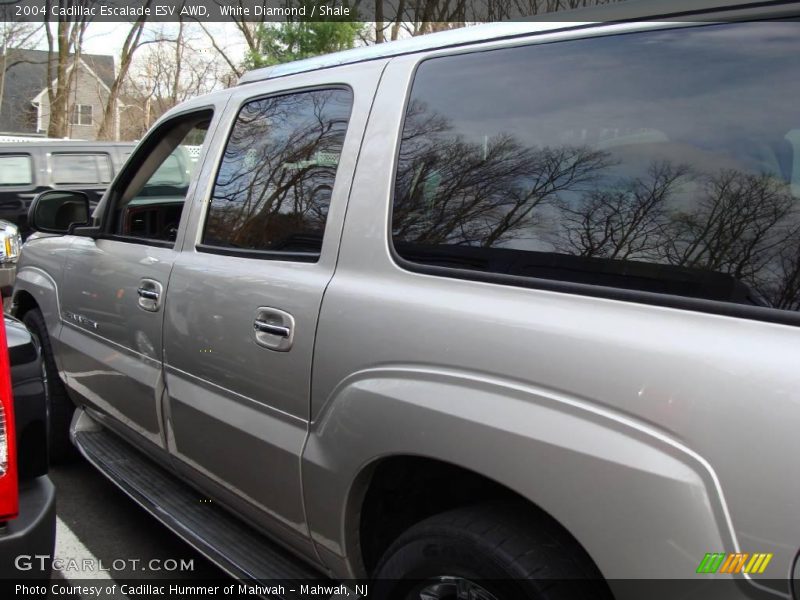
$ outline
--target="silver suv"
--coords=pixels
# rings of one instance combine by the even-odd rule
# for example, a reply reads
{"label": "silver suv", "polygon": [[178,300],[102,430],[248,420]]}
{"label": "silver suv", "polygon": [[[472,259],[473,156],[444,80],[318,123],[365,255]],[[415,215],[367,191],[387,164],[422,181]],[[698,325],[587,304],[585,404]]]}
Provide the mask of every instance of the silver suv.
{"label": "silver suv", "polygon": [[[13,306],[33,326],[47,351],[52,403],[75,403],[71,439],[86,457],[148,510],[236,576],[269,581],[319,577],[376,582],[369,595],[391,598],[549,598],[656,597],[656,579],[725,586],[725,598],[783,595],[800,542],[798,457],[800,448],[800,30],[798,4],[770,2],[670,19],[669,4],[644,5],[660,19],[586,25],[540,22],[480,26],[254,71],[235,88],[190,100],[163,116],[112,182],[91,221],[83,194],[47,191],[33,203],[29,222],[38,232],[22,248]],[[203,145],[194,172],[165,177],[161,168],[185,145]],[[66,435],[66,409],[52,411]],[[648,595],[625,580],[652,584]]]}

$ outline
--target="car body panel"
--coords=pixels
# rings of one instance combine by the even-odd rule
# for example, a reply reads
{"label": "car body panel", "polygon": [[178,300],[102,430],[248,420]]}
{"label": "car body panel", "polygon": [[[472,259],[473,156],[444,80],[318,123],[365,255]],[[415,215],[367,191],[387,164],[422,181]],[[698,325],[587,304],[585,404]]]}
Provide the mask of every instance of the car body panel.
{"label": "car body panel", "polygon": [[[438,457],[449,447],[452,460],[522,493],[569,527],[608,577],[690,577],[708,548],[774,553],[771,576],[787,572],[800,538],[793,516],[796,507],[785,499],[799,497],[800,484],[788,474],[800,448],[793,430],[799,416],[797,399],[800,334],[795,327],[654,306],[413,273],[398,267],[390,251],[387,225],[393,173],[361,163],[354,181],[336,275],[327,290],[320,318],[312,386],[312,424],[303,477],[310,524],[315,541],[339,558],[348,557],[341,576],[359,572],[351,551],[340,543],[356,528],[358,498],[357,474],[373,461],[396,453]],[[437,387],[438,393],[392,398],[398,383],[385,380],[363,383],[366,391],[346,385],[353,375],[410,364],[403,377],[454,370],[513,389],[520,385],[557,395],[563,403],[552,410],[570,410],[575,402],[612,419],[559,440],[572,450],[562,459],[583,472],[588,489],[603,489],[612,480],[625,497],[595,502],[595,492],[579,495],[570,478],[550,472],[551,465],[496,458],[507,454],[495,428],[488,425],[494,409],[511,401],[501,390],[483,411],[475,410],[464,387]],[[635,484],[644,473],[635,466],[606,461],[578,449],[588,436],[611,435],[604,428],[630,422],[654,431],[690,453],[694,483],[684,480],[678,494],[665,493],[663,500],[649,495],[648,484]],[[372,110],[383,118],[370,121],[361,153],[379,164],[394,164],[402,116],[395,98],[405,93],[415,65],[425,57],[400,57],[389,64]],[[611,538],[607,523],[621,523],[642,517],[629,531],[648,531],[648,561],[631,538]],[[419,417],[398,428],[400,409],[393,413],[368,410],[388,397]],[[537,439],[535,416],[542,398],[530,391],[529,442]],[[479,448],[491,450],[494,461],[479,466]],[[444,408],[456,419],[449,426],[435,420]],[[370,455],[361,452],[370,439],[377,444]],[[508,452],[508,456],[533,457],[535,452]],[[359,450],[347,449],[345,440],[357,441]],[[384,444],[391,439],[399,444],[390,451]],[[420,404],[433,414],[423,419]],[[771,490],[768,494],[753,494],[754,489]],[[615,512],[630,499],[626,512]],[[396,430],[410,437],[400,442]],[[571,460],[587,460],[581,468]]]}
{"label": "car body panel", "polygon": [[18,260],[12,302],[13,314],[19,314],[19,310],[22,305],[29,306],[34,305],[38,307],[44,317],[52,343],[56,349],[54,357],[59,368],[63,368],[60,346],[60,334],[62,326],[60,292],[60,285],[64,267],[72,240],[71,238],[38,233],[33,233]]}
{"label": "car body panel", "polygon": [[60,337],[66,384],[71,389],[152,441],[160,443],[161,433],[158,404],[161,390],[161,327],[163,316],[162,312],[148,312],[139,308],[137,289],[144,278],[162,282],[166,285],[174,258],[174,250],[111,240],[76,237],[71,245],[63,277],[71,283],[63,287],[62,308],[63,329]]}
{"label": "car body panel", "polygon": [[[165,375],[168,398],[169,448],[178,462],[197,470],[196,484],[204,487],[207,479],[214,480],[259,509],[264,528],[283,530],[289,544],[308,545],[298,460],[307,434],[312,354],[321,298],[334,271],[350,183],[371,102],[384,65],[375,62],[369,66],[261,83],[236,89],[226,109],[225,123],[218,137],[224,141],[242,105],[259,97],[308,89],[349,87],[353,92],[353,106],[332,197],[321,255],[317,262],[295,262],[197,251],[211,185],[196,199],[183,250],[171,274],[165,318]],[[261,306],[288,312],[294,320],[293,346],[284,353],[257,345],[254,324]],[[216,173],[216,161],[210,161],[207,175],[212,180]],[[240,465],[233,474],[229,464]]]}
{"label": "car body panel", "polygon": [[[96,408],[112,415],[131,429],[153,443],[164,447],[164,428],[161,419],[161,399],[163,391],[162,360],[162,338],[163,306],[154,311],[143,309],[140,289],[151,286],[160,286],[161,304],[165,302],[166,289],[173,263],[177,255],[177,240],[174,247],[134,243],[121,239],[98,237],[64,236],[72,239],[64,270],[64,276],[69,285],[63,287],[61,311],[63,329],[60,336],[65,383],[72,392]],[[212,134],[225,103],[220,104],[208,128]],[[183,211],[178,231],[179,236],[188,218],[188,211]],[[187,197],[191,197],[197,178],[188,183]]]}

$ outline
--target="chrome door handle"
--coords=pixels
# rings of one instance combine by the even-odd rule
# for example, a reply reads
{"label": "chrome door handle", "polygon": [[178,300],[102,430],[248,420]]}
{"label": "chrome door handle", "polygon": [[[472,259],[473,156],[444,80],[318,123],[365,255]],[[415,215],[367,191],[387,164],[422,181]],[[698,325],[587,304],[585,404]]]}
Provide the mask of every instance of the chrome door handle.
{"label": "chrome door handle", "polygon": [[140,280],[140,285],[137,289],[138,299],[138,307],[149,312],[158,312],[161,305],[160,299],[163,291],[163,286],[157,281],[152,279],[144,278]]}
{"label": "chrome door handle", "polygon": [[254,329],[258,331],[286,338],[290,337],[291,331],[290,327],[281,326],[269,323],[259,319],[254,320]]}
{"label": "chrome door handle", "polygon": [[149,289],[142,288],[138,288],[137,291],[138,295],[143,298],[156,301],[159,299],[160,295],[157,291]]}
{"label": "chrome door handle", "polygon": [[268,307],[258,307],[253,324],[254,335],[256,344],[274,351],[283,352],[289,351],[293,345],[295,329],[295,324],[293,316],[287,312],[276,308]]}

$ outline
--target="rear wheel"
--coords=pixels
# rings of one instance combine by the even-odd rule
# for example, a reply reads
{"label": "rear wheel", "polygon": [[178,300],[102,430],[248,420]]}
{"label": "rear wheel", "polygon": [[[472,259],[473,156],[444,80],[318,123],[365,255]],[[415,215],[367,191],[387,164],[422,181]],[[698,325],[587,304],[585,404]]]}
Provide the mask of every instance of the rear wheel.
{"label": "rear wheel", "polygon": [[402,534],[387,550],[377,566],[374,577],[376,596],[393,600],[514,600],[521,598],[540,600],[597,600],[611,597],[606,583],[579,545],[550,522],[548,518],[531,514],[525,507],[484,505],[457,509],[432,517],[413,526]]}
{"label": "rear wheel", "polygon": [[77,457],[77,451],[71,443],[69,437],[69,429],[73,413],[75,408],[59,376],[45,322],[42,313],[37,309],[32,309],[23,316],[22,320],[37,342],[41,350],[42,358],[43,383],[45,387],[48,415],[48,449],[50,462],[55,464],[67,462]]}

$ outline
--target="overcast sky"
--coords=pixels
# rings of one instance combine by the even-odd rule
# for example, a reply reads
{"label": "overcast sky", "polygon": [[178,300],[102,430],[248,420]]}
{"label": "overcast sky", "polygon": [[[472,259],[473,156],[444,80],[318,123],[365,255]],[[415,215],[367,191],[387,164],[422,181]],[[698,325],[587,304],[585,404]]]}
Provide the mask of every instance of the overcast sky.
{"label": "overcast sky", "polygon": [[[120,51],[131,25],[127,23],[110,23],[98,22],[89,24],[84,38],[83,51],[87,53],[113,55],[118,62]],[[209,23],[205,25],[208,30],[213,33],[218,46],[229,50],[229,54],[238,62],[244,59],[245,45],[238,31],[233,23]],[[211,49],[211,45],[207,37],[197,26],[193,25],[191,31],[193,47]],[[177,24],[153,24],[148,28],[151,32],[154,27],[177,28]],[[47,41],[43,34],[39,44],[39,49],[47,49]]]}

